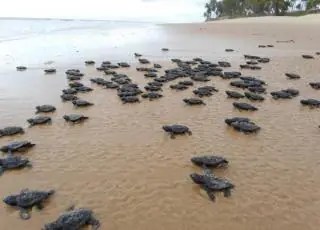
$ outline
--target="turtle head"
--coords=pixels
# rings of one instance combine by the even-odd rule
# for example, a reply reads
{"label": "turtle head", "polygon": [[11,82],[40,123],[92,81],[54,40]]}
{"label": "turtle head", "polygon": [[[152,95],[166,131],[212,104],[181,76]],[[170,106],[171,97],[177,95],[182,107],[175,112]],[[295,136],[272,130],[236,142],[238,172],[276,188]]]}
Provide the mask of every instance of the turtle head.
{"label": "turtle head", "polygon": [[11,206],[16,206],[17,204],[17,195],[10,195],[6,197],[3,199],[3,201],[4,203]]}
{"label": "turtle head", "polygon": [[169,126],[164,126],[162,127],[164,131],[169,132],[171,131],[171,127]]}
{"label": "turtle head", "polygon": [[196,173],[192,173],[191,175],[190,173],[190,176],[194,183],[199,184],[204,184],[204,176]]}
{"label": "turtle head", "polygon": [[27,122],[31,124],[32,122],[33,124],[33,119],[31,118],[26,120],[28,121]]}
{"label": "turtle head", "polygon": [[69,120],[69,116],[68,115],[64,115],[63,118],[68,121]]}
{"label": "turtle head", "polygon": [[187,99],[183,99],[184,102],[187,103],[190,101]]}

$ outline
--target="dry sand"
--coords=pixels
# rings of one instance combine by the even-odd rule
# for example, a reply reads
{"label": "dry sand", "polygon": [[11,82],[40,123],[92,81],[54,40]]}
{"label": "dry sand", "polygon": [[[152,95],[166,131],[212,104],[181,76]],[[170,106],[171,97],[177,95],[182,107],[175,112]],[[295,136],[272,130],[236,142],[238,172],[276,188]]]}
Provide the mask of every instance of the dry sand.
{"label": "dry sand", "polygon": [[[208,106],[188,107],[181,102],[183,98],[193,96],[191,89],[179,93],[168,88],[171,83],[164,85],[164,97],[158,101],[144,101],[140,104],[122,105],[113,90],[107,90],[91,84],[95,91],[79,96],[95,103],[92,108],[75,110],[70,103],[62,103],[59,97],[61,90],[67,86],[63,67],[54,75],[44,75],[40,68],[18,73],[14,71],[1,76],[1,127],[9,125],[26,125],[25,119],[34,116],[34,106],[41,104],[54,104],[58,109],[53,115],[53,125],[27,129],[26,134],[20,137],[0,139],[0,146],[16,139],[30,139],[38,145],[26,154],[34,164],[34,169],[5,173],[0,179],[0,197],[19,191],[23,188],[56,189],[57,193],[41,212],[33,211],[31,221],[18,220],[18,213],[0,203],[0,230],[40,229],[46,222],[54,220],[70,203],[93,209],[102,224],[101,229],[134,230],[154,229],[179,230],[199,229],[206,230],[319,230],[320,194],[319,190],[320,156],[318,145],[320,134],[318,126],[320,122],[319,110],[301,107],[299,100],[305,98],[320,98],[320,92],[310,88],[307,82],[320,80],[320,56],[313,60],[305,60],[300,57],[302,53],[313,54],[320,50],[319,43],[320,30],[314,25],[279,24],[270,26],[263,23],[232,23],[228,22],[176,25],[164,26],[165,35],[158,47],[167,46],[171,51],[163,56],[153,56],[151,49],[145,56],[151,60],[163,64],[166,68],[175,66],[167,61],[158,61],[163,58],[180,57],[188,59],[199,56],[213,62],[229,60],[233,67],[229,70],[238,70],[238,65],[244,62],[243,53],[271,57],[271,63],[263,65],[262,71],[242,70],[243,75],[259,76],[268,83],[268,92],[289,87],[300,89],[300,96],[291,100],[273,100],[267,94],[265,102],[253,103],[260,111],[249,113],[236,111],[232,106],[233,99],[227,99],[224,91],[231,88],[228,81],[213,77],[210,83],[196,83],[195,87],[214,84],[220,91],[213,96],[204,99]],[[231,179],[237,187],[228,199],[219,194],[216,203],[210,202],[205,194],[192,184],[188,176],[192,172],[199,170],[189,162],[191,156],[211,153],[226,156],[230,161],[230,168],[216,171],[217,175]],[[223,119],[235,116],[247,116],[263,128],[257,135],[242,135],[226,127]],[[187,124],[193,130],[193,135],[172,140],[162,132],[161,126],[170,123]],[[62,121],[63,114],[76,112],[87,114],[91,118],[82,125],[71,126]],[[119,71],[127,74],[142,87],[150,80],[134,70],[135,62],[132,68]],[[104,76],[93,67],[86,67],[80,61],[81,70],[87,74],[81,82],[90,86],[90,77]],[[296,72],[303,78],[295,81],[286,80],[284,72]],[[258,44],[274,44],[275,48],[257,49]],[[296,43],[276,43],[276,40],[294,39]],[[224,53],[225,48],[235,48],[235,53]],[[107,51],[104,60],[111,58]]]}
{"label": "dry sand", "polygon": [[244,18],[230,19],[214,21],[209,22],[207,23],[224,24],[228,23],[232,24],[236,24],[240,23],[243,24],[249,23],[247,24],[252,24],[256,23],[261,24],[270,24],[268,23],[277,24],[314,24],[312,23],[320,24],[320,14],[311,14],[309,15],[297,17],[285,16],[278,17],[280,16],[274,16],[256,17]]}

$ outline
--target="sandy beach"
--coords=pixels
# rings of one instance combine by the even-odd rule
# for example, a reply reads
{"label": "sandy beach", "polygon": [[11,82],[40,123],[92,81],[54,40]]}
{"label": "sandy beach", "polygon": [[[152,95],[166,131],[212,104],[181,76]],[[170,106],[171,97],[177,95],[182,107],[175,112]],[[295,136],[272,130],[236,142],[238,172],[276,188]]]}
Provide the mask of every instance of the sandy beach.
{"label": "sandy beach", "polygon": [[[38,144],[24,155],[33,162],[33,169],[5,172],[0,178],[0,197],[17,192],[24,188],[43,189],[55,189],[56,193],[41,212],[32,211],[32,218],[27,221],[20,220],[17,211],[0,203],[0,230],[40,229],[47,223],[52,221],[71,204],[92,209],[101,223],[101,230],[142,230],[146,229],[187,230],[192,229],[213,230],[319,230],[320,193],[318,189],[320,185],[320,152],[317,145],[320,137],[320,121],[319,110],[301,106],[299,100],[309,98],[320,99],[320,92],[311,88],[309,82],[320,81],[320,57],[314,54],[320,50],[319,14],[297,18],[254,18],[230,20],[206,23],[154,25],[126,25],[117,30],[117,24],[112,28],[102,23],[91,27],[89,23],[75,28],[74,24],[62,31],[13,40],[3,39],[0,43],[0,128],[12,125],[25,127],[25,135],[0,138],[0,146],[15,140],[29,140]],[[90,82],[91,77],[111,78],[96,70],[102,61],[128,62],[133,66],[116,71],[126,74],[142,88],[150,81],[134,68],[143,66],[134,57],[133,52],[141,53],[150,61],[163,65],[160,76],[169,68],[176,67],[169,59],[176,58],[187,60],[197,57],[213,62],[228,61],[233,65],[224,71],[241,71],[243,76],[256,76],[266,81],[268,93],[290,87],[300,90],[300,95],[290,100],[273,100],[269,94],[262,95],[267,99],[263,102],[251,102],[246,99],[239,100],[250,103],[259,108],[257,112],[238,112],[231,104],[236,100],[226,98],[225,90],[235,90],[229,84],[230,80],[213,77],[208,83],[198,82],[186,91],[178,92],[168,87],[181,79],[163,85],[163,98],[155,101],[144,100],[140,103],[123,105],[114,90],[104,89]],[[188,174],[201,171],[190,163],[190,157],[204,154],[222,155],[230,161],[230,167],[216,170],[217,175],[232,180],[236,187],[230,198],[225,198],[218,193],[216,202],[212,203],[204,192],[192,183]],[[83,99],[93,102],[94,106],[82,109],[74,109],[71,103],[63,103],[60,98],[61,90],[68,87],[65,70],[78,67],[85,75],[81,82],[93,88],[92,92],[78,95]],[[252,135],[241,134],[226,126],[224,119],[237,116],[245,116],[255,121],[262,128],[259,133]],[[50,125],[28,128],[27,119],[35,116],[35,105],[52,104],[58,109],[51,116],[54,122]],[[188,107],[182,102],[182,98],[193,97],[192,89],[206,85],[214,85],[220,90],[211,97],[205,98],[206,106]],[[272,62],[262,65],[262,70],[239,70],[239,64],[244,63],[244,54],[257,55],[270,58]],[[192,129],[193,135],[178,137],[174,140],[164,133],[161,126],[173,123],[185,124]],[[61,117],[70,113],[81,113],[91,117],[84,124],[68,125]],[[285,72],[293,72],[303,76],[298,80],[287,80]],[[48,67],[57,68],[57,74],[45,75],[42,70]],[[14,68],[20,64],[29,67],[28,71],[18,72]],[[84,60],[96,60],[96,66],[85,66]],[[314,55],[315,59],[310,60],[302,59],[301,54]],[[275,48],[258,48],[258,44],[273,44]],[[276,43],[285,40],[294,40],[294,43]],[[236,52],[226,53],[225,48],[232,48]],[[170,52],[161,52],[162,47],[170,48]]]}

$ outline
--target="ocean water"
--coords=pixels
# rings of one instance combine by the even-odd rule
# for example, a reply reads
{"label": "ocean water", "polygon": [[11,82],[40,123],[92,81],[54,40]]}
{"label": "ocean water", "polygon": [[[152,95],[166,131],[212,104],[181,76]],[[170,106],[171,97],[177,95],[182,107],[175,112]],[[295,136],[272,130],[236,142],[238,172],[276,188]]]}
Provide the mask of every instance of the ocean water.
{"label": "ocean water", "polygon": [[80,58],[96,58],[104,54],[104,50],[108,49],[108,53],[115,53],[114,59],[118,53],[117,49],[122,48],[129,45],[154,42],[160,37],[159,33],[161,33],[154,24],[150,23],[138,22],[98,21],[72,20],[22,20],[2,19],[0,22],[0,58],[2,67],[16,65],[27,65],[30,67],[39,65],[41,63],[49,61],[69,63]]}

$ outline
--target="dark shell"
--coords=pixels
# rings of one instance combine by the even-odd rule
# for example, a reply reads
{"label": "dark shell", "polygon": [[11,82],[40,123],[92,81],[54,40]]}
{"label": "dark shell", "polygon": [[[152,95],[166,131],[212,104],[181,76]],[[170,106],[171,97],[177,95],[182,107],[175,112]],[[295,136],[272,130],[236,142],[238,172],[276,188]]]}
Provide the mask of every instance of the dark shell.
{"label": "dark shell", "polygon": [[10,126],[6,127],[2,129],[0,129],[0,137],[5,136],[12,136],[18,134],[24,134],[24,129],[22,127],[14,126]]}

